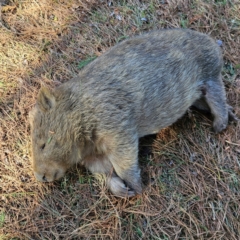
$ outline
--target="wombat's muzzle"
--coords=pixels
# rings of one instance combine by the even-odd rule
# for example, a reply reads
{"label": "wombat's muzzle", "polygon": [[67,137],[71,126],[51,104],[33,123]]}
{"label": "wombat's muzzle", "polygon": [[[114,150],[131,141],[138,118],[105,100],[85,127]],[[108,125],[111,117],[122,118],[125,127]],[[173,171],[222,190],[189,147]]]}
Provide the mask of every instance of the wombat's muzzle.
{"label": "wombat's muzzle", "polygon": [[45,175],[40,174],[36,172],[34,172],[35,177],[38,181],[43,182],[48,182],[48,180]]}
{"label": "wombat's muzzle", "polygon": [[50,176],[47,174],[43,174],[35,172],[34,173],[36,179],[41,182],[52,182],[59,179],[63,177],[65,173],[61,171],[57,171],[51,176]]}

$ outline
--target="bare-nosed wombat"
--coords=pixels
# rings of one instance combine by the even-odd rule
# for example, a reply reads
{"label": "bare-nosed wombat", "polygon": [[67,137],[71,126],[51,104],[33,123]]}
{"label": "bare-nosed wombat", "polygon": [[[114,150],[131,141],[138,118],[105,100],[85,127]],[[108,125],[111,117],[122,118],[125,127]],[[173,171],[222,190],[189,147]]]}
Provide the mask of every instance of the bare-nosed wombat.
{"label": "bare-nosed wombat", "polygon": [[33,165],[35,176],[40,181],[49,182],[63,177],[67,169],[77,163],[82,163],[93,173],[104,174],[107,178],[107,184],[112,193],[120,197],[133,196],[142,192],[142,187],[138,162],[138,139],[145,135],[156,133],[161,129],[170,125],[180,118],[191,105],[204,109],[210,110],[214,118],[213,125],[214,131],[219,132],[226,128],[229,119],[237,119],[231,108],[226,102],[225,90],[221,77],[222,59],[221,50],[212,38],[204,34],[189,30],[173,29],[151,32],[123,41],[85,67],[76,78],[57,87],[53,90],[43,87],[38,94],[36,105],[30,113]]}

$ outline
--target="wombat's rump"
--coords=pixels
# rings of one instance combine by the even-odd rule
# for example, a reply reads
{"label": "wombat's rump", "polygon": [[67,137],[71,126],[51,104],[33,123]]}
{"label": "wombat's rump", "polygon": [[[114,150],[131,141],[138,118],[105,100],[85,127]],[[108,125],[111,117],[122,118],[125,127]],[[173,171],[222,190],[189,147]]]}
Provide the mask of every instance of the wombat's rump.
{"label": "wombat's rump", "polygon": [[36,178],[41,181],[51,181],[61,178],[72,165],[81,162],[93,173],[98,173],[106,175],[109,188],[116,196],[132,196],[141,192],[142,188],[138,163],[138,139],[144,135],[156,133],[162,128],[169,126],[182,116],[191,105],[204,109],[210,110],[214,118],[213,125],[214,130],[218,132],[226,128],[229,118],[236,119],[230,107],[226,102],[225,91],[221,77],[222,57],[220,49],[213,39],[204,34],[189,30],[174,29],[157,31],[131,38],[120,43],[85,67],[76,78],[54,89],[42,88],[38,94],[37,103],[30,114],[32,145],[33,166]]}

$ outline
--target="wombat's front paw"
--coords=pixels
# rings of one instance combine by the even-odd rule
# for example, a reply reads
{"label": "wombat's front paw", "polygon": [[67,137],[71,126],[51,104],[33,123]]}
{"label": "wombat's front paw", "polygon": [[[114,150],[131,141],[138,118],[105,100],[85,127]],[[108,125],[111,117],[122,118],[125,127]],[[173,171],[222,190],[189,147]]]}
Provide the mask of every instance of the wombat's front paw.
{"label": "wombat's front paw", "polygon": [[109,188],[114,195],[116,196],[125,198],[126,197],[132,197],[136,195],[135,191],[131,190],[130,188],[126,187],[123,181],[120,177],[115,176],[113,177],[112,177],[108,180],[108,184]]}

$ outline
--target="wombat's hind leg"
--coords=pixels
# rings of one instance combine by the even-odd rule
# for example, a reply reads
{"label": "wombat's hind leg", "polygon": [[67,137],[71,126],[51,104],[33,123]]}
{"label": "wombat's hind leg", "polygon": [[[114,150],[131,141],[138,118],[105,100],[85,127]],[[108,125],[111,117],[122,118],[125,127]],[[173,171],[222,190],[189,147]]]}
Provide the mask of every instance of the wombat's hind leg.
{"label": "wombat's hind leg", "polygon": [[226,128],[228,124],[228,120],[231,119],[238,119],[232,111],[232,109],[226,102],[226,95],[222,80],[218,79],[219,80],[212,81],[208,81],[206,84],[206,90],[205,95],[204,97],[206,102],[210,108],[212,114],[214,118],[213,127],[213,128],[216,133],[220,132]]}

